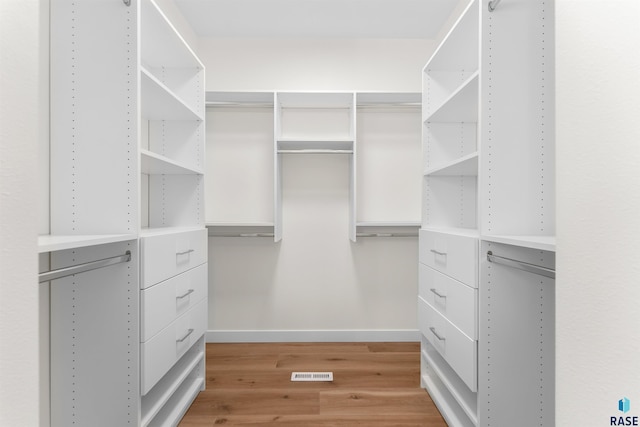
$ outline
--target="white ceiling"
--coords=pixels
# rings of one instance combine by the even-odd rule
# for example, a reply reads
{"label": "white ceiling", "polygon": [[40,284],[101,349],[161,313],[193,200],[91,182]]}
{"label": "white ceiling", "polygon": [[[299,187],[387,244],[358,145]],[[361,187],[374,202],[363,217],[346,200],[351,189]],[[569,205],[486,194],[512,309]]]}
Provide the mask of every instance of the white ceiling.
{"label": "white ceiling", "polygon": [[203,37],[320,37],[343,38],[419,38],[434,39],[457,4],[459,0],[174,0],[197,34]]}

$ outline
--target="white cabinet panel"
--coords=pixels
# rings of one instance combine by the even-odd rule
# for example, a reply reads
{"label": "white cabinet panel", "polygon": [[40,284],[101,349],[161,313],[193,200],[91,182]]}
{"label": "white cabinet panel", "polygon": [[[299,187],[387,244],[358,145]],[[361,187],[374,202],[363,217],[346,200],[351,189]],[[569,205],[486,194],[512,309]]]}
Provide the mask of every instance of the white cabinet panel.
{"label": "white cabinet panel", "polygon": [[147,341],[177,318],[199,302],[207,297],[207,263],[201,265],[141,291],[141,342]]}
{"label": "white cabinet panel", "polygon": [[418,317],[419,329],[424,336],[449,364],[471,391],[477,391],[477,345],[476,341],[470,338],[439,313],[423,299],[418,297]]}
{"label": "white cabinet panel", "polygon": [[419,295],[435,309],[468,336],[477,340],[477,290],[448,277],[427,266],[420,264],[419,269]]}
{"label": "white cabinet panel", "polygon": [[204,334],[207,322],[207,301],[203,300],[194,307],[180,317],[150,340],[141,345],[141,391],[143,395],[147,394],[151,389],[184,353]]}
{"label": "white cabinet panel", "polygon": [[477,275],[478,243],[478,239],[475,237],[451,234],[426,230],[421,230],[419,240],[420,247],[419,252],[420,262],[455,279],[475,288],[477,288],[478,280]]}
{"label": "white cabinet panel", "polygon": [[141,238],[142,262],[142,276],[141,285],[143,289],[204,263],[207,261],[207,230],[203,229],[152,235]]}

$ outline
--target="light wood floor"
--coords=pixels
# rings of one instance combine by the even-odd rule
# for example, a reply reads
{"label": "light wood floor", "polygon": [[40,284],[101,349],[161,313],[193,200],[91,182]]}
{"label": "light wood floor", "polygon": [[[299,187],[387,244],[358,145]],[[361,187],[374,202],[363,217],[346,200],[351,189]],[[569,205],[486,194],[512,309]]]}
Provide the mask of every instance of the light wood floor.
{"label": "light wood floor", "polygon": [[[207,368],[206,391],[201,392],[181,422],[180,427],[196,427],[220,425],[337,426],[402,426],[447,427],[429,396],[419,385],[419,343],[300,343],[270,344],[207,344],[206,357]],[[293,371],[333,371],[334,382],[290,382]]]}

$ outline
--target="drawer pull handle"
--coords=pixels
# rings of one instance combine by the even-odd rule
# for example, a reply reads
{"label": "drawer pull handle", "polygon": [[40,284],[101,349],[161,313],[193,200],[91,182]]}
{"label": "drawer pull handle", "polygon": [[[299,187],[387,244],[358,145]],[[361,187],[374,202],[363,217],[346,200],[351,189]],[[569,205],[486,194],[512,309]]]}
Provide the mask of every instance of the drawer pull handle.
{"label": "drawer pull handle", "polygon": [[446,339],[446,338],[439,335],[436,331],[435,327],[429,327],[430,331],[434,334],[437,339],[441,341],[445,341]]}
{"label": "drawer pull handle", "polygon": [[437,297],[445,299],[448,297],[445,295],[440,294],[435,288],[431,288],[430,291],[436,295]]}
{"label": "drawer pull handle", "polygon": [[184,294],[176,297],[176,299],[182,299],[188,296],[194,292],[196,291],[194,289],[190,289]]}
{"label": "drawer pull handle", "polygon": [[441,252],[434,249],[429,250],[434,254],[442,256],[446,256],[448,254],[445,252]]}
{"label": "drawer pull handle", "polygon": [[192,328],[190,328],[187,333],[183,338],[179,339],[176,340],[176,343],[181,343],[185,341],[194,331],[194,329]]}
{"label": "drawer pull handle", "polygon": [[185,255],[189,254],[195,251],[194,249],[188,249],[188,250],[180,252],[176,252],[176,256]]}

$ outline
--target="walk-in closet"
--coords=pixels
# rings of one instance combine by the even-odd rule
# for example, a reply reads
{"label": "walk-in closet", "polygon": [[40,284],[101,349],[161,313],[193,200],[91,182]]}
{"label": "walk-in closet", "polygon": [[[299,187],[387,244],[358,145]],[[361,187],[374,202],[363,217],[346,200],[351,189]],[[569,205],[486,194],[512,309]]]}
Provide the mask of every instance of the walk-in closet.
{"label": "walk-in closet", "polygon": [[499,0],[7,0],[0,5],[1,88],[0,195],[0,426],[57,427],[80,426],[209,426],[218,425],[492,427],[637,425],[640,383],[637,268],[640,251],[638,188],[640,89],[640,5],[637,1]]}

